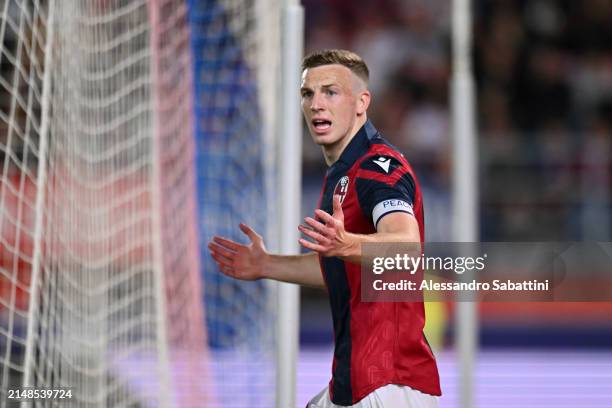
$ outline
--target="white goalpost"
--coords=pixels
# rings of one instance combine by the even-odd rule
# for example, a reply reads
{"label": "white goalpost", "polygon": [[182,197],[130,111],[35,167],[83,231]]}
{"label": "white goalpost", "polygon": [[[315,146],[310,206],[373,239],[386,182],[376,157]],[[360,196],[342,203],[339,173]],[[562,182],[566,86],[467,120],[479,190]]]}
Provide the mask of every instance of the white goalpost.
{"label": "white goalpost", "polygon": [[[452,36],[453,70],[451,86],[451,97],[453,144],[452,192],[453,242],[478,242],[478,156],[475,103],[475,88],[471,61],[472,55],[471,10],[472,2],[468,0],[452,0]],[[457,351],[459,372],[459,407],[464,408],[474,407],[474,375],[478,336],[478,320],[476,302],[457,302],[455,325],[455,343]]]}
{"label": "white goalpost", "polygon": [[[279,195],[283,200],[280,221],[280,253],[290,255],[299,254],[300,250],[298,243],[299,234],[296,226],[300,223],[301,193],[301,182],[302,122],[299,101],[300,66],[303,52],[303,41],[304,17],[302,8],[297,0],[285,0],[283,9],[282,62],[282,84],[279,110],[281,119],[278,135],[286,135],[280,138],[281,144],[279,162],[281,170]],[[299,312],[300,290],[298,285],[279,283],[278,308],[277,384],[276,403],[277,408],[296,406],[296,375],[299,352]]]}

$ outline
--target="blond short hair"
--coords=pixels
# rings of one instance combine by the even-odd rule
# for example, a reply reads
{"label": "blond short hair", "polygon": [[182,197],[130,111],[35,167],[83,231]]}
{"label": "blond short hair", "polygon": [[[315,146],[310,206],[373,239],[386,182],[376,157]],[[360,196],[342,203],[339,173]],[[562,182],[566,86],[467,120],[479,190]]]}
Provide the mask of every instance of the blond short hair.
{"label": "blond short hair", "polygon": [[305,57],[302,62],[302,71],[311,68],[327,65],[338,64],[346,67],[367,84],[369,80],[369,70],[363,59],[355,53],[347,50],[337,49],[326,49],[313,52]]}

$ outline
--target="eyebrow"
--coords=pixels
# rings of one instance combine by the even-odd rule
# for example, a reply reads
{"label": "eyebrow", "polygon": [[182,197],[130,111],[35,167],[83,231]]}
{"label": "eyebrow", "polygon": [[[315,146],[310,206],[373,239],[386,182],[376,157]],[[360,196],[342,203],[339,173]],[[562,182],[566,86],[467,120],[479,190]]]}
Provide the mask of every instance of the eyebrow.
{"label": "eyebrow", "polygon": [[[335,86],[340,87],[340,85],[336,83],[329,83],[331,84],[327,84],[321,85],[321,88],[329,88]],[[300,91],[308,90],[312,90],[311,88],[304,86],[300,88]]]}

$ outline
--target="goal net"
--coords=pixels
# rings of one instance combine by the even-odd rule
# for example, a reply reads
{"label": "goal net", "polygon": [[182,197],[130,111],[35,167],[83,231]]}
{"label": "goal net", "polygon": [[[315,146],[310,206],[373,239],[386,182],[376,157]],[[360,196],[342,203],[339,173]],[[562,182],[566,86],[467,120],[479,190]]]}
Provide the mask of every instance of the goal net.
{"label": "goal net", "polygon": [[70,400],[36,401],[35,406],[113,407],[126,406],[271,407],[274,399],[274,352],[275,290],[266,282],[236,282],[221,275],[207,254],[206,243],[215,234],[243,241],[237,223],[246,222],[268,238],[268,246],[275,249],[274,201],[271,196],[275,183],[274,133],[279,41],[279,0],[0,0],[0,407],[10,406],[8,390],[25,387],[71,390]]}

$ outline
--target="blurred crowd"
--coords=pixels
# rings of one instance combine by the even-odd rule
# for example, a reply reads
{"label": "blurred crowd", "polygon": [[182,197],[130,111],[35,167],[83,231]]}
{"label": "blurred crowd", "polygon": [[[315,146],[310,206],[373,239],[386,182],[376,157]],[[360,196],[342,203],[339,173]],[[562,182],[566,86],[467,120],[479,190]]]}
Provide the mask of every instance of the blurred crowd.
{"label": "blurred crowd", "polygon": [[[474,44],[473,63],[477,86],[479,139],[480,143],[481,240],[610,240],[610,213],[612,106],[612,2],[607,0],[474,0]],[[428,240],[449,241],[451,149],[449,83],[451,76],[450,24],[451,0],[302,0],[306,10],[306,51],[322,48],[349,48],[362,55],[370,67],[373,98],[370,116],[386,137],[403,151],[416,169],[425,193]],[[305,175],[322,165],[317,147],[306,141]]]}

